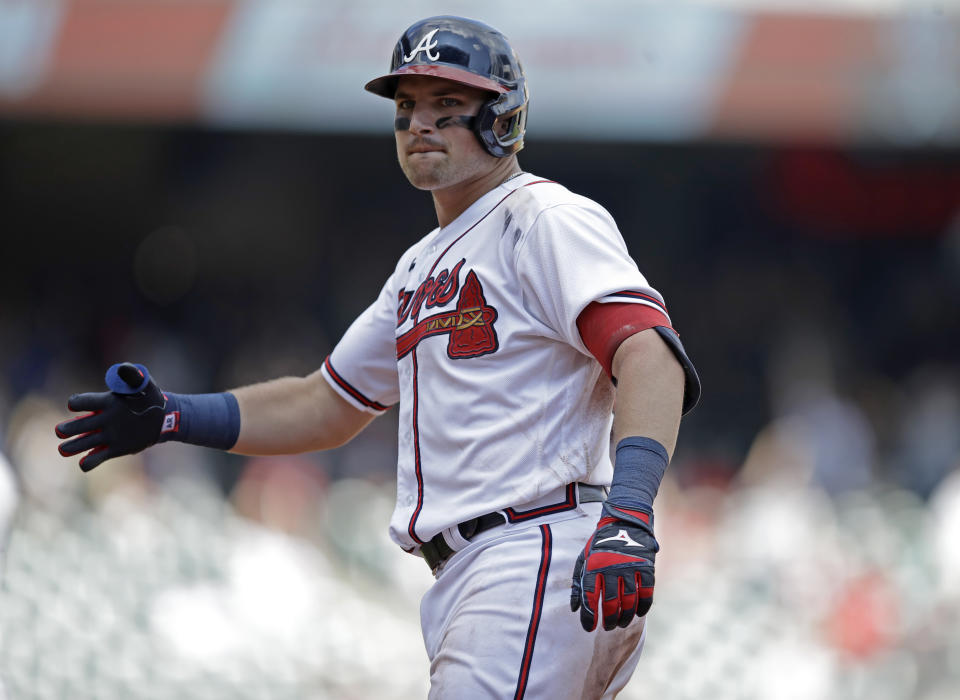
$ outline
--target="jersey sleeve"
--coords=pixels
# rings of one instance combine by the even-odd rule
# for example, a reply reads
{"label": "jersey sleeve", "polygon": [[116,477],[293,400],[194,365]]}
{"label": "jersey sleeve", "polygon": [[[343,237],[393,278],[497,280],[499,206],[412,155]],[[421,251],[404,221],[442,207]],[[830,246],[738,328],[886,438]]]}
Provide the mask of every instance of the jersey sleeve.
{"label": "jersey sleeve", "polygon": [[558,336],[585,354],[592,354],[583,342],[576,323],[581,313],[590,303],[633,303],[648,306],[662,314],[666,324],[671,324],[662,297],[648,283],[629,254],[623,240],[611,216],[599,206],[592,208],[579,205],[563,204],[548,208],[540,213],[517,245],[516,261],[525,309]]}
{"label": "jersey sleeve", "polygon": [[[592,208],[575,205],[559,205],[542,211],[518,246],[517,266],[526,308],[542,323],[583,353],[596,357],[609,376],[613,352],[626,337],[645,328],[654,328],[668,345],[684,369],[685,385],[683,412],[687,413],[697,404],[701,392],[700,379],[673,327],[662,296],[650,286],[631,257],[612,217],[600,207]],[[623,312],[624,304],[640,305],[636,313]],[[609,314],[599,309],[598,305],[613,305]],[[593,349],[584,340],[585,335],[593,341]]]}
{"label": "jersey sleeve", "polygon": [[325,360],[321,369],[324,377],[339,394],[358,409],[379,415],[399,400],[399,390],[396,355],[396,301],[391,276],[375,302],[357,317],[331,353]]}

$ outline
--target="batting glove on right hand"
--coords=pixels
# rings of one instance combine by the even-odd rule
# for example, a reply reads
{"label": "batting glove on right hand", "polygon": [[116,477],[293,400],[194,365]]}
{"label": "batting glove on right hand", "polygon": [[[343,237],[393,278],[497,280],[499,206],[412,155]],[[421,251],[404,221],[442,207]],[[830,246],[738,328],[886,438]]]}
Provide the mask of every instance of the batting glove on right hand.
{"label": "batting glove on right hand", "polygon": [[660,548],[652,532],[652,509],[616,506],[608,501],[603,504],[602,515],[595,531],[578,557],[573,574],[571,598],[571,611],[580,610],[581,625],[588,632],[595,630],[601,612],[604,630],[613,630],[616,626],[625,627],[635,618],[645,616],[652,604],[655,555]]}
{"label": "batting glove on right hand", "polygon": [[84,472],[90,471],[107,459],[138,452],[156,443],[160,436],[165,414],[166,399],[143,365],[124,363],[111,366],[105,376],[108,392],[75,394],[68,399],[67,408],[74,412],[87,411],[91,413],[58,424],[54,430],[59,438],[72,438],[59,446],[60,455],[71,456],[90,450],[78,463]]}

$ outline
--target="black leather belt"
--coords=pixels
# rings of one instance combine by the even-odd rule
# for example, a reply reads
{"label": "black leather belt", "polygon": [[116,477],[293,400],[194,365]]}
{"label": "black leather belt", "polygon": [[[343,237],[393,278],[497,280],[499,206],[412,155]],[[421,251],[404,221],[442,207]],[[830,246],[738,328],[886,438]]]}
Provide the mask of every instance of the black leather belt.
{"label": "black leather belt", "polygon": [[[434,574],[447,559],[456,552],[448,545],[441,532],[422,545],[420,550],[427,564]],[[491,512],[463,522],[459,523],[457,527],[462,537],[468,540],[480,533],[506,523],[508,519],[500,512]],[[606,487],[586,484],[576,483],[580,503],[601,502],[606,499],[607,491]]]}

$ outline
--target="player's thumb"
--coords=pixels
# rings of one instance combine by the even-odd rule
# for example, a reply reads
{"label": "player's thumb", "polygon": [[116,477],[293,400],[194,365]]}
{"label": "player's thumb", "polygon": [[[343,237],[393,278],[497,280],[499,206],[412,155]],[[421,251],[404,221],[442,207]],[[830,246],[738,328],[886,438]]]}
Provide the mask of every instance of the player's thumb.
{"label": "player's thumb", "polygon": [[144,391],[150,383],[150,375],[145,366],[127,362],[111,365],[105,376],[105,382],[108,388],[116,394],[127,395],[138,393]]}
{"label": "player's thumb", "polygon": [[121,363],[117,370],[118,376],[132,389],[137,389],[143,382],[144,378],[144,373],[139,370],[136,366],[131,363]]}

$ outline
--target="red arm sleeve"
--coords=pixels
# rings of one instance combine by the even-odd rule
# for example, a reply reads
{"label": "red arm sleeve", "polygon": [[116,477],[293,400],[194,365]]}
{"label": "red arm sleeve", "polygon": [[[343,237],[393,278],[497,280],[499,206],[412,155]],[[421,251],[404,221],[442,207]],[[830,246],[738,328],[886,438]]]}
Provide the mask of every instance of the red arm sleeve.
{"label": "red arm sleeve", "polygon": [[672,329],[669,319],[660,311],[644,304],[622,303],[605,303],[593,302],[582,311],[577,320],[577,327],[584,344],[602,366],[608,377],[612,377],[612,360],[621,343],[629,337],[641,331],[658,326]]}

